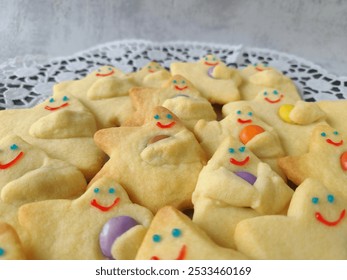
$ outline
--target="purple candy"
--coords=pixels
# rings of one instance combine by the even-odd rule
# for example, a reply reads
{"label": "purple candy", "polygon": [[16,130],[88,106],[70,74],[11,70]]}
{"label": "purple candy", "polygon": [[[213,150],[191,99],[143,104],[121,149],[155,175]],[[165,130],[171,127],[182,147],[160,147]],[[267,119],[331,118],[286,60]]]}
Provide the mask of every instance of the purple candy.
{"label": "purple candy", "polygon": [[111,249],[112,245],[116,239],[131,228],[139,224],[138,222],[129,216],[120,216],[112,218],[106,222],[101,231],[99,237],[99,244],[103,255],[111,259],[113,259],[112,255],[111,254]]}
{"label": "purple candy", "polygon": [[211,66],[213,67],[208,68],[208,72],[207,72],[209,77],[214,78],[212,74],[215,67],[216,66]]}
{"label": "purple candy", "polygon": [[250,173],[245,171],[239,171],[235,172],[235,174],[246,181],[250,184],[253,185],[257,179],[257,177]]}

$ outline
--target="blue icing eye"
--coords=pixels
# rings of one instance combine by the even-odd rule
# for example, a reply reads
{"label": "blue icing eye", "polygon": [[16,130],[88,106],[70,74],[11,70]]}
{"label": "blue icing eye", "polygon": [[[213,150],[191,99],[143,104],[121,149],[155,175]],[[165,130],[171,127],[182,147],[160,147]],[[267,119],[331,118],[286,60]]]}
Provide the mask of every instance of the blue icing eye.
{"label": "blue icing eye", "polygon": [[333,203],[335,198],[334,197],[333,195],[329,194],[327,197],[327,199],[329,203]]}
{"label": "blue icing eye", "polygon": [[167,114],[167,118],[170,119],[174,118],[173,117],[171,114]]}
{"label": "blue icing eye", "polygon": [[205,61],[208,61],[208,59],[209,58],[205,57]]}
{"label": "blue icing eye", "polygon": [[234,153],[235,151],[235,149],[231,148],[228,149],[229,153]]}
{"label": "blue icing eye", "polygon": [[181,236],[182,235],[182,231],[180,229],[176,228],[175,227],[172,231],[172,236],[176,238]]}
{"label": "blue icing eye", "polygon": [[112,70],[112,68],[110,67],[107,69]]}
{"label": "blue icing eye", "polygon": [[239,115],[242,113],[241,110],[237,110],[239,111],[235,112]]}
{"label": "blue icing eye", "polygon": [[158,114],[153,117],[156,119],[160,119],[160,116]]}
{"label": "blue icing eye", "polygon": [[276,90],[275,91],[274,89],[273,94],[278,95],[279,92]]}
{"label": "blue icing eye", "polygon": [[173,83],[176,84],[177,84],[177,80],[173,80]]}
{"label": "blue icing eye", "polygon": [[258,64],[256,63],[252,64],[256,67]]}
{"label": "blue icing eye", "polygon": [[19,147],[15,144],[14,144],[10,146],[10,149],[13,150],[17,150]]}
{"label": "blue icing eye", "polygon": [[240,153],[241,152],[244,152],[246,148],[247,147],[243,146],[239,148]]}
{"label": "blue icing eye", "polygon": [[338,131],[334,131],[333,133],[334,135],[338,135],[339,134]]}
{"label": "blue icing eye", "polygon": [[70,99],[66,96],[64,96],[62,100],[64,101],[68,101]]}
{"label": "blue icing eye", "polygon": [[266,91],[262,94],[265,96],[269,95],[268,94]]}
{"label": "blue icing eye", "polygon": [[314,204],[318,204],[319,200],[319,198],[315,197],[312,198],[312,203]]}
{"label": "blue icing eye", "polygon": [[111,187],[111,189],[110,187],[108,192],[111,194],[115,193],[115,188]]}
{"label": "blue icing eye", "polygon": [[100,189],[98,188],[94,188],[94,193],[99,193]]}
{"label": "blue icing eye", "polygon": [[263,63],[264,68],[265,67],[268,67],[268,63]]}
{"label": "blue icing eye", "polygon": [[217,60],[216,57],[213,57],[212,60],[215,61]]}
{"label": "blue icing eye", "polygon": [[181,83],[184,84],[187,82],[184,80],[182,80]]}
{"label": "blue icing eye", "polygon": [[322,131],[321,136],[326,137],[326,133],[324,131],[323,133]]}
{"label": "blue icing eye", "polygon": [[156,242],[157,243],[161,241],[161,236],[157,234],[154,234],[152,238],[153,242]]}
{"label": "blue icing eye", "polygon": [[50,98],[49,101],[51,103],[55,102],[54,98]]}
{"label": "blue icing eye", "polygon": [[254,114],[252,112],[248,112],[248,115],[251,116]]}
{"label": "blue icing eye", "polygon": [[5,250],[4,249],[0,247],[0,257],[5,255]]}

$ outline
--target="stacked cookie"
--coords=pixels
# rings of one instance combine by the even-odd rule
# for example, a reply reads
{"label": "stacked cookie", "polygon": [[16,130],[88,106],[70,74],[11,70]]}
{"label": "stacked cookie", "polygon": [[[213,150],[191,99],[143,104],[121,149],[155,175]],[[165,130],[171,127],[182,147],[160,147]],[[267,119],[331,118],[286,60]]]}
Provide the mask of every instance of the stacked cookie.
{"label": "stacked cookie", "polygon": [[345,238],[347,195],[344,184],[347,170],[347,149],[344,142],[344,135],[347,131],[343,119],[347,103],[343,101],[323,101],[311,103],[302,100],[293,82],[277,70],[266,65],[252,65],[240,70],[228,67],[214,55],[208,55],[197,62],[183,62],[171,63],[170,72],[155,62],[150,63],[137,72],[126,74],[111,66],[104,66],[80,80],[63,82],[54,86],[52,97],[30,109],[1,111],[0,144],[0,259],[176,259],[346,259]]}

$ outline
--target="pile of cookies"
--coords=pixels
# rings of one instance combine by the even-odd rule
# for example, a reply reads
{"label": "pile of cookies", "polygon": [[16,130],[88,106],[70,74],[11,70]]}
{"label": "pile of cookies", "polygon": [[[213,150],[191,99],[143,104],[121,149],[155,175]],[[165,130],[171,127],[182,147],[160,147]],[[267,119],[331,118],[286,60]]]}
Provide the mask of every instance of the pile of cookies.
{"label": "pile of cookies", "polygon": [[311,103],[303,101],[293,82],[279,71],[264,64],[250,65],[240,70],[225,65],[216,55],[209,54],[196,62],[176,62],[171,64],[169,71],[153,61],[136,72],[126,74],[111,66],[104,66],[79,80],[62,82],[54,86],[52,97],[33,108],[1,111],[0,144],[0,259],[114,259],[118,260],[201,259],[347,259],[347,188],[347,145],[344,141],[347,130],[344,120],[347,110],[347,101],[322,101]]}

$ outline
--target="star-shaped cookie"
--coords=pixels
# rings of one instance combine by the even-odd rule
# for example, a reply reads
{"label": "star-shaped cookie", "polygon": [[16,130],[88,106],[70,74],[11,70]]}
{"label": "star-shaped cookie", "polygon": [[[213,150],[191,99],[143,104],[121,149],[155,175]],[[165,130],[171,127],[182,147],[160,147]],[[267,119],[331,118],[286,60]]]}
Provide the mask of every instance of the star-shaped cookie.
{"label": "star-shaped cookie", "polygon": [[300,260],[307,259],[347,259],[347,236],[346,238],[347,226],[346,213],[347,203],[345,199],[331,191],[329,186],[325,186],[317,180],[311,179],[307,179],[296,189],[289,207],[287,216],[279,216],[275,215],[258,217],[242,221],[237,225],[235,233],[236,245],[239,251],[255,259],[279,259],[283,260],[292,259]]}
{"label": "star-shaped cookie", "polygon": [[99,130],[94,137],[96,144],[110,156],[109,160],[95,177],[109,176],[116,179],[127,191],[131,200],[150,209],[154,212],[166,205],[171,205],[178,208],[183,209],[191,206],[191,195],[195,187],[198,175],[206,160],[204,152],[194,136],[173,113],[163,107],[155,107],[148,115],[144,125],[140,127],[118,127]]}
{"label": "star-shaped cookie", "polygon": [[240,96],[238,88],[241,83],[241,78],[236,69],[229,68],[214,55],[207,55],[199,60],[198,62],[175,62],[170,65],[171,75],[180,75],[191,81],[195,88],[207,99],[212,103],[223,104],[240,99]]}
{"label": "star-shaped cookie", "polygon": [[275,129],[279,137],[285,152],[288,155],[298,155],[306,152],[308,148],[309,138],[314,127],[318,124],[325,123],[324,120],[326,115],[315,103],[298,100],[295,99],[285,92],[282,92],[276,89],[267,88],[263,91],[260,91],[253,100],[243,101],[231,102],[223,106],[222,111],[224,116],[226,116],[237,111],[240,106],[249,105],[256,115]]}
{"label": "star-shaped cookie", "polygon": [[225,259],[247,259],[247,257],[234,250],[223,248],[217,245],[195,224],[184,214],[171,206],[167,206],[160,209],[155,216],[147,232],[136,257],[137,260],[202,260]]}
{"label": "star-shaped cookie", "polygon": [[237,223],[242,220],[260,215],[269,214],[278,214],[285,213],[289,204],[293,191],[283,180],[278,174],[271,169],[269,165],[260,161],[242,142],[230,136],[224,140],[206,166],[200,172],[197,184],[193,194],[194,213],[193,220],[196,223],[212,237],[217,244],[226,247],[234,248],[235,246],[233,235]]}
{"label": "star-shaped cookie", "polygon": [[[110,248],[114,240],[118,236],[114,233],[122,234],[133,227],[129,224],[125,226],[122,222],[131,220],[134,226],[136,224],[148,227],[152,218],[152,214],[148,209],[132,203],[122,186],[112,179],[108,178],[100,178],[81,196],[74,200],[49,200],[26,204],[19,209],[18,218],[20,223],[28,233],[28,239],[23,242],[29,258],[34,259],[105,259],[109,258]],[[109,221],[114,218],[123,219],[122,221]]]}
{"label": "star-shaped cookie", "polygon": [[144,122],[147,114],[156,106],[162,106],[168,109],[178,116],[183,123],[190,129],[192,129],[197,121],[201,119],[210,120],[216,120],[216,114],[211,104],[204,98],[200,94],[187,79],[179,75],[175,75],[165,84],[160,89],[148,88],[135,88],[130,91],[130,95],[135,111],[131,118],[126,124],[129,125],[142,125]]}

